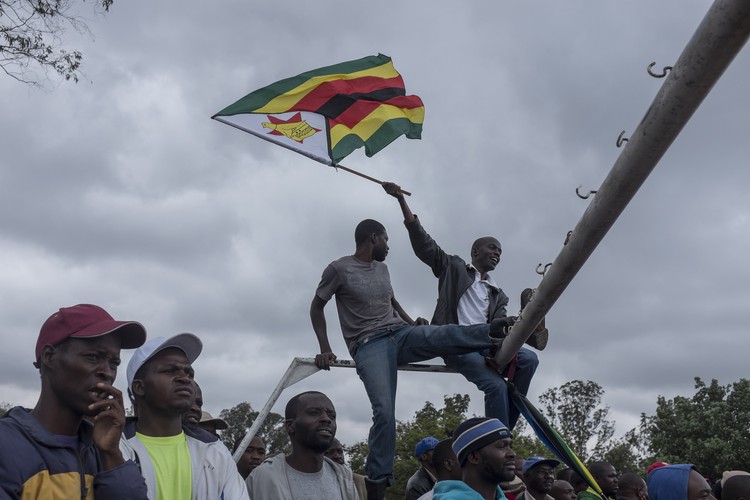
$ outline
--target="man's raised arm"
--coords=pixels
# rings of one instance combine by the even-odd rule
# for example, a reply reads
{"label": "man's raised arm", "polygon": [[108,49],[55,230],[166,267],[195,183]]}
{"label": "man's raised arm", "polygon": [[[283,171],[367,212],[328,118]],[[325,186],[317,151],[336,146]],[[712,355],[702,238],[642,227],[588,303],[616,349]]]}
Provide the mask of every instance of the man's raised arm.
{"label": "man's raised arm", "polygon": [[327,302],[315,294],[310,307],[310,316],[313,328],[320,347],[320,353],[315,358],[316,366],[321,369],[330,370],[331,363],[335,362],[337,358],[331,349],[327,334],[327,326],[324,311]]}
{"label": "man's raised arm", "polygon": [[384,190],[390,195],[394,197],[398,200],[400,206],[403,214],[405,223],[413,222],[416,218],[407,203],[399,185],[391,182],[384,182],[382,185]]}
{"label": "man's raised arm", "polygon": [[448,256],[429,234],[425,231],[416,215],[414,215],[407,203],[403,194],[397,184],[385,181],[382,185],[386,193],[396,198],[398,201],[404,216],[404,222],[408,232],[412,248],[416,256],[431,268],[435,277],[439,277],[449,265],[449,261]]}

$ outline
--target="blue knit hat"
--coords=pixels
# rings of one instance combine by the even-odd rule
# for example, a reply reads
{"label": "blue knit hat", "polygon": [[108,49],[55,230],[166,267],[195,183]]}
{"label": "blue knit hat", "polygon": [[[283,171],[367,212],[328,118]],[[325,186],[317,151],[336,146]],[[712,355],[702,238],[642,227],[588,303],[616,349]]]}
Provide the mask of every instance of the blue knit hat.
{"label": "blue knit hat", "polygon": [[458,426],[454,432],[452,448],[458,458],[459,464],[463,467],[469,454],[489,444],[501,439],[513,437],[507,426],[497,419],[493,418],[473,418],[465,421]]}

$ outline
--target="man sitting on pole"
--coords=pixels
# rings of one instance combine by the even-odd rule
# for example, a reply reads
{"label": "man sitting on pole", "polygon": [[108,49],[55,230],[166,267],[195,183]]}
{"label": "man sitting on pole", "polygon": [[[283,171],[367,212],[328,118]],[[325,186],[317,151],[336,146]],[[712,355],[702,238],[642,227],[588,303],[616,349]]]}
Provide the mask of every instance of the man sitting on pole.
{"label": "man sitting on pole", "polygon": [[386,488],[392,481],[396,434],[395,405],[397,366],[447,355],[481,351],[500,344],[512,323],[506,318],[495,319],[491,324],[464,326],[453,325],[431,326],[422,319],[412,320],[401,307],[394,296],[387,267],[383,262],[388,254],[388,235],[382,224],[369,218],[359,223],[355,231],[356,252],[330,263],[323,273],[310,309],[311,321],[320,346],[320,353],[316,357],[316,365],[321,369],[328,369],[336,359],[328,340],[324,307],[335,294],[341,329],[349,351],[355,361],[357,372],[364,384],[373,409],[373,422],[368,439],[369,451],[365,468],[367,475],[368,498],[372,500],[384,498]]}
{"label": "man sitting on pole", "polygon": [[[466,325],[491,322],[495,318],[505,318],[508,297],[495,283],[489,274],[498,265],[502,251],[499,241],[493,237],[484,237],[476,240],[471,249],[471,265],[458,256],[446,254],[424,229],[416,215],[412,213],[398,185],[387,182],[382,185],[386,192],[397,199],[401,208],[413,250],[417,257],[430,267],[438,281],[438,300],[431,324],[453,324]],[[469,381],[475,384],[485,394],[485,416],[499,419],[513,429],[520,415],[519,410],[510,403],[507,386],[500,372],[487,366],[484,358],[490,354],[488,350],[482,353],[475,352],[462,355],[452,355],[443,357],[447,366],[463,375]],[[529,349],[521,348],[518,354],[512,380],[521,394],[526,395],[539,362],[536,354]],[[542,322],[526,343],[541,351],[546,346],[548,333]],[[531,290],[527,288],[521,302],[528,302]]]}

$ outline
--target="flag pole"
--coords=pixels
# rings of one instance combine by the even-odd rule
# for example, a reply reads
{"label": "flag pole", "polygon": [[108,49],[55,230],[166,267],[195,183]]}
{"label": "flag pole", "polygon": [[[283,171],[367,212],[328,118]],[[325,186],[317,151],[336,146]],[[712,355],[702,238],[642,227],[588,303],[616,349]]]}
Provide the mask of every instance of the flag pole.
{"label": "flag pole", "polygon": [[566,288],[611,227],[714,85],[742,48],[750,35],[750,0],[715,0],[670,72],[644,117],[629,139],[614,165],[548,271],[544,275],[531,301],[524,309],[494,358],[498,366],[505,366],[528,338]]}
{"label": "flag pole", "polygon": [[[344,166],[340,164],[333,164],[332,167],[336,169],[341,169],[361,177],[376,183],[383,185],[385,181],[382,181],[362,173],[350,168]],[[400,192],[407,196],[411,196],[411,193],[402,189],[401,188]]]}

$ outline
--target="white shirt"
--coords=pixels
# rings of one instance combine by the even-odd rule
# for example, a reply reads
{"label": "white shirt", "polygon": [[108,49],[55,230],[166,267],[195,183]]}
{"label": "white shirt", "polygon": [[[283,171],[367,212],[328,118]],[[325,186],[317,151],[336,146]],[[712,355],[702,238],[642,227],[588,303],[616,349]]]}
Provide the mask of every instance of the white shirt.
{"label": "white shirt", "polygon": [[474,281],[470,287],[466,290],[459,300],[457,309],[459,325],[483,324],[488,322],[489,303],[490,299],[489,294],[490,287],[498,288],[492,279],[488,274],[486,279],[481,279],[481,274],[473,265],[469,267],[475,270],[475,276]]}

